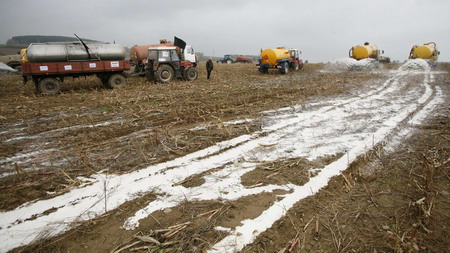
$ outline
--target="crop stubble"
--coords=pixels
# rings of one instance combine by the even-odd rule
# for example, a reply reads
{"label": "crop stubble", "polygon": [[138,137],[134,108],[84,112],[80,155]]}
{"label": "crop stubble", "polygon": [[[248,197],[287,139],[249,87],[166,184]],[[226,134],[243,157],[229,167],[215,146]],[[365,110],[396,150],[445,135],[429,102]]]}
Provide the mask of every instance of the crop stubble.
{"label": "crop stubble", "polygon": [[[274,74],[260,75],[251,65],[238,64],[234,65],[217,65],[213,73],[213,79],[208,81],[201,65],[199,80],[190,83],[179,81],[164,85],[149,83],[142,78],[129,78],[127,87],[117,90],[107,90],[100,87],[100,82],[93,78],[71,82],[58,97],[35,96],[31,85],[21,87],[19,76],[0,76],[2,131],[19,122],[24,128],[24,133],[50,139],[50,147],[61,148],[61,151],[48,154],[43,159],[57,161],[63,155],[65,166],[41,166],[28,171],[13,165],[13,175],[0,179],[1,210],[10,210],[27,201],[51,197],[66,191],[80,183],[76,176],[88,176],[107,167],[110,173],[124,173],[187,154],[220,141],[258,130],[260,126],[258,121],[237,125],[224,125],[224,121],[247,118],[258,118],[261,111],[302,103],[313,97],[332,96],[349,92],[383,76],[371,73],[320,73],[320,65],[307,65],[304,71],[284,76]],[[393,195],[386,205],[399,198],[392,192],[386,193],[381,190],[387,185],[400,183],[392,180],[384,180],[387,176],[361,176],[357,167],[332,180],[331,184],[319,194],[304,201],[245,250],[251,252],[288,250],[302,252],[335,250],[339,251],[369,249],[384,250],[419,247],[415,234],[403,240],[400,228],[394,231],[392,222],[399,222],[398,210],[408,213],[415,211],[399,204],[387,210],[380,210],[377,197],[387,194]],[[151,194],[126,204],[67,233],[23,249],[27,251],[67,250],[81,247],[105,252],[135,243],[130,249],[148,250],[154,247],[135,236],[151,236],[161,242],[177,242],[157,247],[175,252],[206,249],[225,235],[212,229],[217,224],[231,224],[246,217],[255,217],[268,205],[274,201],[275,193],[223,203],[211,201],[184,204],[167,213],[157,212],[143,222],[140,230],[131,232],[119,229],[123,219],[153,199]],[[271,164],[243,177],[243,183],[248,186],[260,183],[282,181],[290,175],[274,174],[281,169],[288,171],[294,169],[306,179],[305,170],[309,165],[299,160]],[[0,158],[6,158],[29,147],[29,140],[0,144]],[[116,120],[122,123],[98,127],[74,129],[46,136],[49,131],[72,126],[89,125]],[[165,237],[153,230],[164,229],[187,222],[192,222],[177,228],[173,235]],[[448,118],[445,118],[444,129],[437,123],[432,128],[448,138]],[[378,158],[383,166],[389,166],[399,154],[395,153],[388,157]],[[448,155],[448,144],[441,144],[438,154],[442,163],[442,155]],[[406,195],[418,190],[412,186],[399,189]],[[371,244],[364,246],[364,240],[356,234],[369,235]],[[207,125],[205,129],[196,131],[188,130],[201,124]],[[404,221],[408,233],[413,222]],[[429,138],[430,150],[437,140]],[[403,163],[412,158],[400,157]],[[418,154],[409,152],[415,159]],[[413,213],[411,217],[422,217]],[[183,182],[188,188],[190,182]],[[373,227],[367,227],[369,221]],[[378,247],[372,246],[384,242]],[[6,139],[12,136],[1,136]]]}

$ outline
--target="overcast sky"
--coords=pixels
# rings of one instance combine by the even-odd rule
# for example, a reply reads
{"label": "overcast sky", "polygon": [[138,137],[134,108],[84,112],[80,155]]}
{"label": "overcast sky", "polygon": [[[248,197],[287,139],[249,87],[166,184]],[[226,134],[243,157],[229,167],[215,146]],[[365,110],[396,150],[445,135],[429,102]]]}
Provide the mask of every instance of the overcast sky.
{"label": "overcast sky", "polygon": [[435,41],[441,54],[439,61],[450,61],[450,0],[444,0],[300,0],[296,1],[286,0],[228,0],[224,1],[206,0],[168,0],[164,1],[138,0],[0,0],[0,43],[4,43],[13,36],[22,35],[55,35],[72,36],[74,32],[81,37],[110,42],[115,42],[129,47],[136,44],[156,44],[161,39],[173,40],[174,35],[183,39],[197,51],[209,55],[220,56],[224,54],[243,54],[258,55],[260,49],[282,46],[297,48],[302,51],[302,58],[314,62],[325,62],[340,58],[348,57],[348,52],[351,47],[367,41],[376,45],[394,60],[406,60],[412,45]]}

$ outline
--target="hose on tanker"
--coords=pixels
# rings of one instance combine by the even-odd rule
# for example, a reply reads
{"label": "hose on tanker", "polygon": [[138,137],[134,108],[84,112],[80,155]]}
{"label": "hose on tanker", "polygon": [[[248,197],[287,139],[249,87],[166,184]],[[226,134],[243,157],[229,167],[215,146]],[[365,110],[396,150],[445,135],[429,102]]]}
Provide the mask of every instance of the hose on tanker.
{"label": "hose on tanker", "polygon": [[[88,58],[91,59],[90,53],[89,52],[90,48],[85,44],[83,40],[74,33],[74,34],[76,37],[84,47],[85,48],[87,55],[88,53]],[[98,55],[94,52],[93,52],[95,57],[99,60],[101,60]]]}

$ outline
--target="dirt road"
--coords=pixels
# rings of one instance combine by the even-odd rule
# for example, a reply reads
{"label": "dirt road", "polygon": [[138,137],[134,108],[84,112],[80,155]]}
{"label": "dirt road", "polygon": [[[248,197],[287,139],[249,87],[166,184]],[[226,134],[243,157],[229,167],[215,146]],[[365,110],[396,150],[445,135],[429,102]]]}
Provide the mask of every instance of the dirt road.
{"label": "dirt road", "polygon": [[[88,251],[109,251],[130,245],[127,249],[146,250],[163,247],[168,251],[198,251],[219,252],[254,251],[279,251],[288,240],[293,250],[305,249],[294,243],[299,233],[290,238],[272,240],[271,246],[259,247],[262,239],[291,212],[330,186],[330,181],[353,167],[363,168],[374,151],[395,150],[416,132],[415,127],[425,123],[437,109],[448,103],[447,89],[448,75],[444,70],[431,72],[387,70],[374,73],[345,73],[323,72],[321,66],[308,66],[304,72],[283,76],[273,74],[264,76],[244,65],[219,67],[215,82],[174,83],[168,86],[143,83],[141,79],[133,79],[129,87],[122,90],[68,91],[57,97],[35,97],[27,90],[14,90],[20,94],[8,98],[9,104],[3,104],[1,116],[6,120],[1,129],[2,146],[1,167],[3,191],[19,188],[5,203],[0,218],[0,237],[4,243],[2,252],[37,241],[29,250],[65,250],[83,247]],[[2,84],[18,81],[13,77],[6,77]],[[344,176],[346,188],[356,184]],[[32,196],[16,197],[30,190]],[[82,232],[85,228],[93,233],[91,237]],[[240,79],[232,76],[242,70]]]}

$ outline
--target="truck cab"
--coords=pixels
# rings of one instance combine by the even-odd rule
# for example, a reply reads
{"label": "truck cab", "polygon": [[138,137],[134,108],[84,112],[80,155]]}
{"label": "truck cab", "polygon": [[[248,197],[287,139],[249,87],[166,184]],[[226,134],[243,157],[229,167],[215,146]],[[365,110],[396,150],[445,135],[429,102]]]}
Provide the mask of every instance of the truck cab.
{"label": "truck cab", "polygon": [[[192,48],[186,48],[182,55],[179,51],[181,50],[177,47],[173,46],[174,47],[154,47],[148,49],[148,63],[145,70],[145,73],[148,79],[149,80],[163,83],[167,83],[176,78],[181,78],[190,81],[195,80],[198,76],[196,69],[195,55]],[[193,62],[186,59],[192,59],[192,56],[194,56],[194,60]],[[184,59],[180,59],[181,55]]]}
{"label": "truck cab", "polygon": [[186,45],[185,49],[183,51],[184,60],[187,61],[193,62],[194,63],[198,63],[198,59],[195,54],[195,52],[192,46],[188,45]]}

